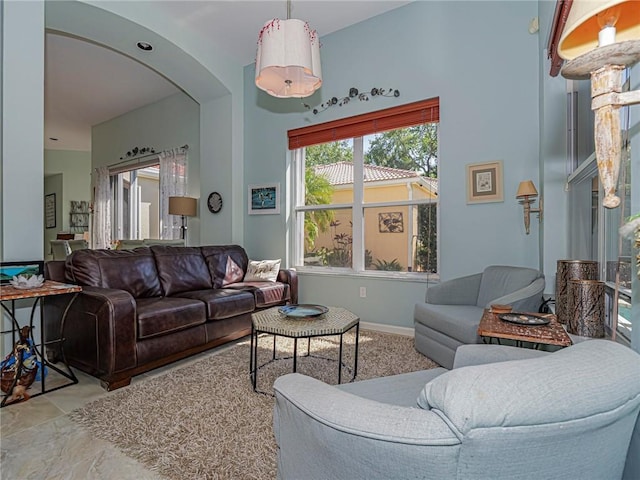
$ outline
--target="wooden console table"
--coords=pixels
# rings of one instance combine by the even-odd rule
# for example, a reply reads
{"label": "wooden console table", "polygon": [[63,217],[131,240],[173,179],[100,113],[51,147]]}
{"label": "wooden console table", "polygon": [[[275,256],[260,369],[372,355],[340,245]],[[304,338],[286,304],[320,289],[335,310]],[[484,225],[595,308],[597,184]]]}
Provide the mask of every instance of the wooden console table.
{"label": "wooden console table", "polygon": [[539,345],[552,345],[564,347],[571,345],[572,342],[569,336],[553,314],[547,314],[535,313],[534,315],[547,318],[550,320],[549,324],[537,326],[521,325],[501,320],[497,314],[492,313],[489,309],[485,309],[478,329],[478,334],[490,344],[494,337],[499,344],[501,339],[507,339],[515,341],[517,346],[523,346],[522,342],[531,342],[536,349]]}
{"label": "wooden console table", "polygon": [[[0,290],[0,302],[2,309],[9,317],[12,323],[12,329],[0,332],[4,334],[11,333],[14,345],[17,340],[17,335],[21,327],[16,316],[15,302],[19,300],[26,300],[33,299],[29,323],[31,339],[33,343],[36,357],[40,362],[40,369],[41,387],[40,392],[29,395],[33,397],[78,383],[78,379],[71,369],[61,348],[61,358],[65,371],[48,360],[44,350],[46,345],[59,343],[62,348],[64,323],[70,307],[77,296],[83,289],[79,286],[46,280],[41,287],[30,289],[18,289],[10,285],[1,285]],[[45,341],[43,298],[54,295],[63,295],[72,294],[61,317],[60,330],[58,338]],[[71,381],[67,383],[47,389],[46,384],[45,367],[54,370]],[[35,313],[38,306],[40,307],[40,344],[36,343],[33,337],[33,326]],[[3,397],[0,407],[4,407],[11,392]],[[15,382],[11,389],[15,386]]]}

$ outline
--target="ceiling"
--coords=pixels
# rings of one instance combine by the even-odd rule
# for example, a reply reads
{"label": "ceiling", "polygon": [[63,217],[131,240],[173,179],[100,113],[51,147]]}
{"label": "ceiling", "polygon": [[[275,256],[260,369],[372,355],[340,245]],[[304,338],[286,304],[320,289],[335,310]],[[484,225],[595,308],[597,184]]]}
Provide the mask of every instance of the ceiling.
{"label": "ceiling", "polygon": [[[175,85],[138,62],[109,49],[79,39],[47,32],[45,52],[45,149],[91,151],[91,127],[179,92]],[[205,41],[227,52],[242,66],[254,62],[257,36],[264,23],[275,17],[286,18],[286,1],[228,1],[158,1],[144,5],[157,10],[182,28],[187,28]],[[412,2],[406,1],[379,1],[299,0],[292,3],[291,17],[305,20],[322,36]]]}

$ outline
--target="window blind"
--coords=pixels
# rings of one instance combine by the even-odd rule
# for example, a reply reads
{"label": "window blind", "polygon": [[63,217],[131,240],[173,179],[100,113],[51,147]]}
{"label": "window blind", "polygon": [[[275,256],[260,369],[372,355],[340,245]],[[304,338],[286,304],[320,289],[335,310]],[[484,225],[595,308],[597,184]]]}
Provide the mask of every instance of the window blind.
{"label": "window blind", "polygon": [[425,100],[333,121],[288,131],[288,148],[292,150],[308,146],[352,138],[395,129],[408,127],[425,123],[434,123],[439,122],[439,97]]}

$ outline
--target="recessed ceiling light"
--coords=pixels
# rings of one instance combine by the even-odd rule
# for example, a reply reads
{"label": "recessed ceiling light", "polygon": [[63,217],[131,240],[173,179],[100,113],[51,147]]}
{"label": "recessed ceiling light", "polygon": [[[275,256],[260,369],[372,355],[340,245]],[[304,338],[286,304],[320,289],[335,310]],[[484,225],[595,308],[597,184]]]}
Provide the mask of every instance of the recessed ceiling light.
{"label": "recessed ceiling light", "polygon": [[56,141],[60,140],[59,139],[54,137],[49,137],[49,140]]}
{"label": "recessed ceiling light", "polygon": [[153,50],[153,46],[150,44],[149,43],[140,41],[136,44],[138,48],[144,51],[151,51]]}

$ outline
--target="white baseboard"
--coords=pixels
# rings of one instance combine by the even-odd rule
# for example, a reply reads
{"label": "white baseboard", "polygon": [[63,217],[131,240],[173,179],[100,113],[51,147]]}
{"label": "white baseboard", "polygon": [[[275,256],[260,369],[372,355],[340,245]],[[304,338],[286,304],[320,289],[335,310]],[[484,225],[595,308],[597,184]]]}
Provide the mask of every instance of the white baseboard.
{"label": "white baseboard", "polygon": [[366,322],[360,322],[360,327],[364,329],[382,332],[386,333],[390,333],[413,337],[415,332],[414,329],[415,328],[394,326],[382,324]]}

